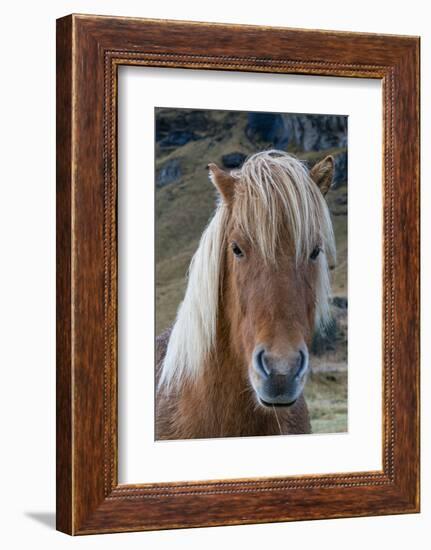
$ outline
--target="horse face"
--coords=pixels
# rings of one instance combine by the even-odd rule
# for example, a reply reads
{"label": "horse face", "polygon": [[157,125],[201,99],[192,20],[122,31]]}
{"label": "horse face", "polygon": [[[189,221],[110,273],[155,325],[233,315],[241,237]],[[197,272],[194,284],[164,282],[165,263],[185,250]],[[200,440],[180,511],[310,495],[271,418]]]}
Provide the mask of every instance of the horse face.
{"label": "horse face", "polygon": [[248,378],[261,405],[292,405],[297,399],[303,390],[309,368],[309,358],[308,347],[313,332],[315,319],[315,290],[318,273],[318,244],[312,258],[307,261],[298,263],[290,249],[277,250],[277,264],[267,263],[257,249],[243,237],[239,231],[233,230],[230,234],[227,253],[227,267],[225,292],[229,295],[226,301],[231,331],[231,339],[238,355],[246,359]]}
{"label": "horse face", "polygon": [[[239,181],[213,165],[209,165],[210,177],[218,189],[225,204],[232,214],[227,232],[227,244],[223,290],[224,313],[227,318],[230,332],[230,343],[238,358],[246,358],[241,363],[247,367],[247,377],[255,393],[258,403],[264,406],[287,406],[293,404],[302,393],[309,369],[309,358],[308,347],[314,330],[320,270],[322,266],[321,243],[315,242],[309,257],[297,260],[294,243],[290,242],[289,231],[280,231],[273,262],[262,256],[262,248],[252,241],[235,221],[236,197],[242,193],[236,190]],[[315,166],[309,174],[324,196],[332,183],[334,162],[332,157],[327,157]]]}

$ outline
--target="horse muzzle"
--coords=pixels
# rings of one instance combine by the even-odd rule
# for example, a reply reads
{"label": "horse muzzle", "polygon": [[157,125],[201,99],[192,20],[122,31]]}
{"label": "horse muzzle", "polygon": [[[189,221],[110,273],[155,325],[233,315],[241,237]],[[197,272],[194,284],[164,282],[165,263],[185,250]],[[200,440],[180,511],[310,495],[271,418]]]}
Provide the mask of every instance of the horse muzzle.
{"label": "horse muzzle", "polygon": [[280,357],[269,352],[261,345],[256,347],[253,353],[252,360],[252,367],[250,375],[252,385],[259,399],[259,402],[264,406],[286,406],[293,405],[303,391],[309,369],[309,356],[307,347],[304,342],[296,351],[290,353],[285,357]]}

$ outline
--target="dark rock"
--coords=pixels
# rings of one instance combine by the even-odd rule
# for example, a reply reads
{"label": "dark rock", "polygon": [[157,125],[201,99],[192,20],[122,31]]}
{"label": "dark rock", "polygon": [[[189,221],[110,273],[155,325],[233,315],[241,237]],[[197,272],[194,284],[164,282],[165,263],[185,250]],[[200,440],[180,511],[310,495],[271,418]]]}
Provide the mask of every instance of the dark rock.
{"label": "dark rock", "polygon": [[172,183],[181,177],[181,167],[179,159],[171,159],[164,164],[156,174],[156,186],[160,188]]}
{"label": "dark rock", "polygon": [[233,152],[222,156],[222,162],[225,168],[238,168],[242,165],[246,158],[246,155],[240,152]]}
{"label": "dark rock", "polygon": [[156,111],[156,141],[160,141],[173,132],[187,132],[198,133],[203,132],[207,133],[209,125],[208,113],[202,110],[172,109],[158,108]]}
{"label": "dark rock", "polygon": [[249,113],[246,131],[247,137],[253,141],[259,140],[279,149],[286,149],[289,143],[294,143],[298,149],[306,152],[317,151],[347,146],[347,117],[338,115],[279,114],[275,113]]}
{"label": "dark rock", "polygon": [[347,309],[348,305],[348,301],[347,297],[344,297],[336,296],[332,298],[332,304],[337,307],[341,309]]}
{"label": "dark rock", "polygon": [[186,128],[194,132],[206,132],[208,128],[209,124],[209,120],[206,112],[198,110],[192,110],[188,111],[185,117],[185,128]]}
{"label": "dark rock", "polygon": [[283,115],[274,113],[267,113],[257,112],[257,113],[248,113],[248,120],[246,128],[246,134],[249,139],[253,141],[257,140],[272,144],[272,146],[278,149],[286,149],[289,141],[289,133],[287,130]]}
{"label": "dark rock", "polygon": [[187,131],[173,131],[167,135],[162,139],[159,142],[161,148],[165,148],[176,147],[182,146],[193,140],[199,139],[194,133]]}
{"label": "dark rock", "polygon": [[343,206],[348,204],[348,198],[347,193],[344,194],[336,198],[334,202],[338,205],[339,205]]}
{"label": "dark rock", "polygon": [[296,146],[306,152],[320,150],[319,144],[320,136],[318,119],[309,115],[292,115],[285,118],[289,134],[291,135],[292,139]]}
{"label": "dark rock", "polygon": [[291,142],[295,143],[298,148],[306,152],[323,150],[338,147],[343,147],[347,146],[347,117],[343,116],[335,115],[282,114],[284,119],[286,131]]}
{"label": "dark rock", "polygon": [[347,182],[347,175],[348,167],[347,152],[345,151],[334,157],[335,163],[334,177],[333,184],[333,188],[335,189],[339,187],[343,184]]}
{"label": "dark rock", "polygon": [[319,356],[322,355],[328,351],[332,351],[335,350],[338,333],[337,321],[333,318],[324,329],[315,332],[312,341],[310,350],[312,354]]}

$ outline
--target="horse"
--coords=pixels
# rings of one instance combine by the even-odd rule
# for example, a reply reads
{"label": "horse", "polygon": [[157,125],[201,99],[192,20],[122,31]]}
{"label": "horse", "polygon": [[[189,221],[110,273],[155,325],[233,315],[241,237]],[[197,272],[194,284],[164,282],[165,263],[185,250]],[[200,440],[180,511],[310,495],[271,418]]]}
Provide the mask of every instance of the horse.
{"label": "horse", "polygon": [[308,351],[315,329],[322,330],[330,320],[330,265],[335,259],[335,242],[331,219],[325,196],[333,181],[334,159],[328,155],[311,169],[291,154],[276,150],[267,150],[251,155],[239,169],[228,172],[211,163],[207,166],[209,177],[220,196],[213,216],[202,235],[189,267],[186,292],[173,325],[156,339],[156,381],[155,434],[157,440],[299,434],[311,433],[309,414],[303,391],[310,368]]}

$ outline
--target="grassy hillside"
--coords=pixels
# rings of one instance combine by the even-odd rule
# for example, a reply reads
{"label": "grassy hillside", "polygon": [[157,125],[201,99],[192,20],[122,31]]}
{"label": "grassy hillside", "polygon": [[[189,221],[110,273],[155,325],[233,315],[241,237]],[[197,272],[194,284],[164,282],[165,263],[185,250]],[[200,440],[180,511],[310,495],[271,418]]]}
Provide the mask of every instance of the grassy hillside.
{"label": "grassy hillside", "polygon": [[[222,157],[228,153],[239,152],[248,155],[268,147],[271,143],[260,142],[246,136],[247,114],[223,111],[211,111],[204,124],[200,119],[192,121],[193,139],[177,132],[171,141],[188,141],[182,145],[159,142],[156,146],[156,256],[156,330],[157,334],[173,323],[178,306],[183,297],[186,284],[186,273],[192,256],[198,245],[200,237],[214,210],[216,197],[214,189],[208,178],[206,167],[210,161],[223,166]],[[316,353],[312,358],[313,372],[307,385],[307,394],[314,432],[345,431],[347,423],[347,307],[333,307],[337,323],[330,340],[320,339],[316,346]],[[347,185],[341,185],[328,193],[328,201],[332,216],[337,243],[338,263],[332,271],[333,295],[342,298],[347,297]],[[336,155],[344,152],[345,148],[339,147],[317,152],[304,152],[291,142],[286,149],[312,164],[329,153]],[[162,119],[164,130],[178,123],[177,116],[178,111],[162,109],[158,114]]]}

